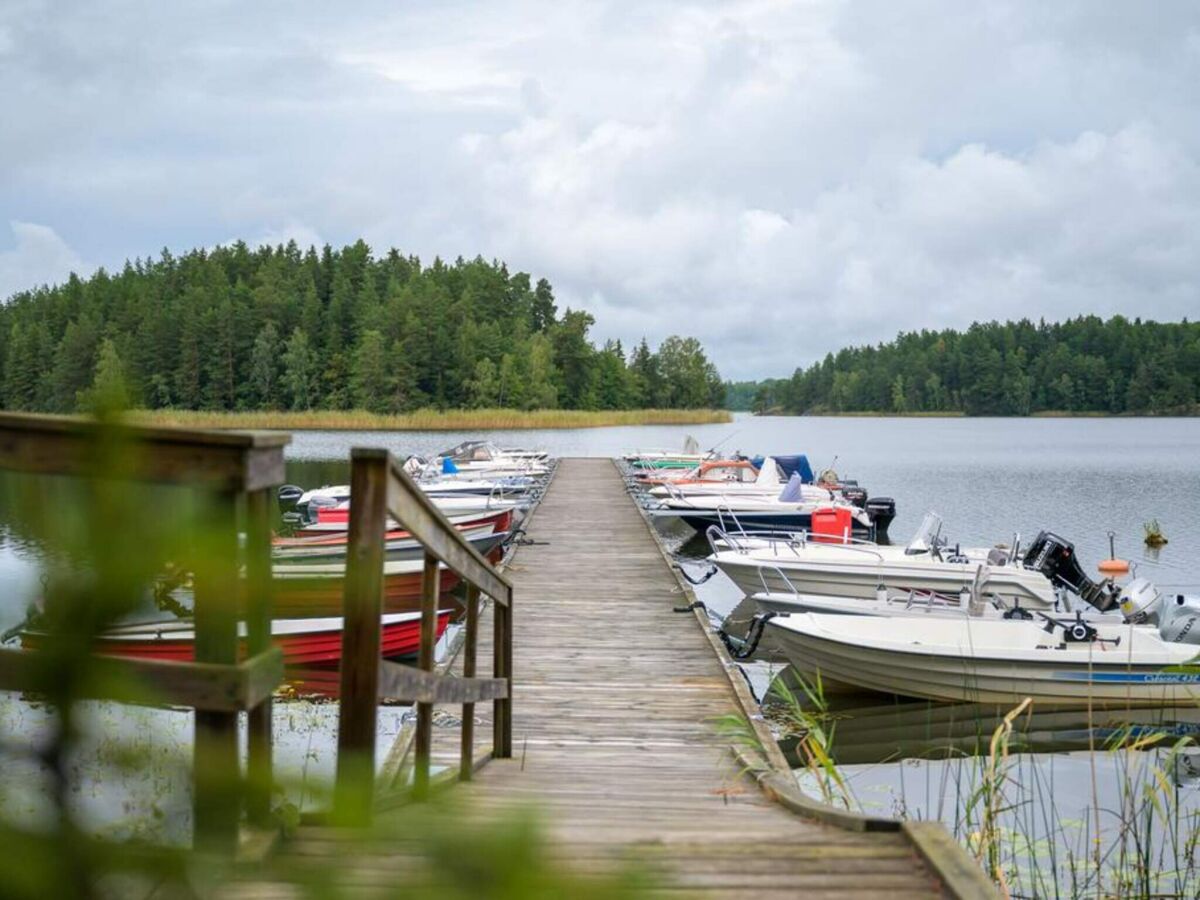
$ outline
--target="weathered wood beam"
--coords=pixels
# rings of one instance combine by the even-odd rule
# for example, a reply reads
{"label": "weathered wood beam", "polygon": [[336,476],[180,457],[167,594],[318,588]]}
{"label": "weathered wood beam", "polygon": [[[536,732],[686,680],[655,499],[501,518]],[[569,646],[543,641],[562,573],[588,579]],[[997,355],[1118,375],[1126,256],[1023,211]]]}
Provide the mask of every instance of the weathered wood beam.
{"label": "weathered wood beam", "polygon": [[344,822],[365,824],[369,820],[373,803],[379,667],[381,648],[381,613],[383,598],[384,545],[387,522],[388,468],[386,457],[355,456],[351,465],[351,503],[344,596],[343,650],[340,665],[340,699],[337,766],[334,803],[335,815]]}
{"label": "weathered wood beam", "polygon": [[[248,494],[245,501],[246,529],[244,596],[242,606],[246,613],[248,654],[255,656],[271,650],[272,593],[273,581],[271,574],[272,499],[270,490],[262,489]],[[273,721],[272,702],[269,694],[250,710],[248,716],[248,739],[246,812],[251,822],[261,827],[270,821],[270,802],[273,785]]]}
{"label": "weathered wood beam", "polygon": [[[237,665],[135,659],[112,656],[95,656],[91,664],[92,677],[80,687],[83,698],[149,705],[181,706],[216,712],[236,712],[254,708],[268,698],[282,681],[284,669],[282,652],[275,646]],[[0,690],[37,693],[45,682],[44,663],[37,651],[0,649]]]}
{"label": "weathered wood beam", "polygon": [[[291,439],[289,434],[278,432],[245,432],[152,428],[123,425],[102,425],[81,417],[0,413],[0,468],[38,474],[120,477],[153,482],[201,486],[224,491],[254,491],[280,484],[284,478],[283,448]],[[100,438],[129,445],[129,465],[119,472],[96,471],[95,452]]]}
{"label": "weathered wood beam", "polygon": [[379,699],[430,704],[471,704],[502,698],[507,695],[508,685],[506,680],[490,678],[457,678],[423,670],[385,660],[381,662],[379,685]]}

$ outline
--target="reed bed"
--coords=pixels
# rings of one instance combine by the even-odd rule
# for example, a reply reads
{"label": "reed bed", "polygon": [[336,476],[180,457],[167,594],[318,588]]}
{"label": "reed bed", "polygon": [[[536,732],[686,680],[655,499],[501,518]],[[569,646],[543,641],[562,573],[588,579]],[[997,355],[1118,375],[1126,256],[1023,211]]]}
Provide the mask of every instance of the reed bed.
{"label": "reed bed", "polygon": [[[990,734],[980,728],[978,756],[955,747],[931,754],[925,762],[895,759],[900,794],[892,800],[892,814],[902,819],[941,819],[1007,898],[1155,898],[1200,896],[1200,813],[1197,800],[1200,752],[1194,739],[1143,726],[1100,727],[1089,716],[1088,733],[1093,735],[1091,749],[1070,754],[1076,765],[1085,760],[1090,770],[1090,789],[1081,793],[1077,769],[1073,792],[1053,761],[1058,755],[1032,751],[1014,726],[1032,711],[1029,699],[1013,708]],[[811,698],[792,698],[773,688],[774,713],[770,717],[777,727],[790,721],[806,738],[824,752],[815,760],[810,747],[801,748],[797,773],[802,786],[828,803],[862,809],[855,776],[872,766],[843,767],[828,761],[837,755],[836,739],[828,742],[840,713]],[[914,766],[930,766],[925,778],[906,785]]]}
{"label": "reed bed", "polygon": [[656,409],[588,411],[580,410],[547,410],[477,409],[451,410],[423,409],[403,414],[376,414],[361,410],[259,411],[136,410],[128,414],[129,420],[137,424],[170,427],[233,429],[363,431],[474,431],[563,429],[620,426],[723,424],[732,421],[732,415],[726,410]]}

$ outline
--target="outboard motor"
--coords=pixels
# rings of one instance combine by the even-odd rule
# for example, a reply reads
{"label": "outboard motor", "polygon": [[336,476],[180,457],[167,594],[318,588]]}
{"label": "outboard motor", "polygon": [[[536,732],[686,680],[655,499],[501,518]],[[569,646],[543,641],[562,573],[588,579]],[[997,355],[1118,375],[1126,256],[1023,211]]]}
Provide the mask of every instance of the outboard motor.
{"label": "outboard motor", "polygon": [[848,486],[843,484],[841,492],[845,500],[855,506],[861,508],[865,508],[868,497],[868,493],[864,488],[856,486]]}
{"label": "outboard motor", "polygon": [[283,485],[278,489],[277,498],[280,509],[284,512],[290,511],[294,508],[296,503],[305,492],[303,488],[295,485]]}
{"label": "outboard motor", "polygon": [[894,499],[887,497],[874,497],[866,500],[864,507],[874,526],[877,537],[886,537],[888,529],[896,514],[896,505]]}
{"label": "outboard motor", "polygon": [[1178,594],[1169,596],[1161,594],[1155,585],[1146,578],[1137,578],[1130,582],[1120,591],[1120,608],[1127,622],[1138,625],[1158,625],[1160,635],[1166,642],[1200,645],[1200,598]]}
{"label": "outboard motor", "polygon": [[1159,632],[1164,641],[1174,643],[1200,645],[1200,599],[1179,594],[1163,598],[1159,614]]}
{"label": "outboard motor", "polygon": [[1023,558],[1024,567],[1043,573],[1055,586],[1065,587],[1099,610],[1108,611],[1114,608],[1118,601],[1117,593],[1110,582],[1096,582],[1085,575],[1077,560],[1073,544],[1050,532],[1042,530],[1031,544]]}

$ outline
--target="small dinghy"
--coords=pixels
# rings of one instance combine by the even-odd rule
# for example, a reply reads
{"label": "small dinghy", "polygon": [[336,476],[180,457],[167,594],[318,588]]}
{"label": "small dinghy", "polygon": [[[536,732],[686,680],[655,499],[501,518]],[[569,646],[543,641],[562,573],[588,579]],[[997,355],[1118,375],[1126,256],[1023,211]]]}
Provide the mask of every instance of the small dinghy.
{"label": "small dinghy", "polygon": [[1194,705],[1200,698],[1200,667],[1193,665],[1198,647],[1164,640],[1155,628],[1107,621],[1039,615],[1033,620],[954,618],[896,618],[806,613],[773,618],[766,626],[800,676],[812,680],[819,674],[825,688],[834,691],[863,690],[942,701],[1014,704],[1030,696],[1036,705],[1066,708]]}
{"label": "small dinghy", "polygon": [[[194,659],[194,623],[186,618],[172,621],[130,625],[111,629],[99,635],[93,647],[97,653],[148,659],[175,661],[190,661]],[[285,665],[321,666],[337,664],[341,661],[343,617],[275,619],[271,625],[272,641],[282,649]],[[418,652],[420,637],[420,612],[382,615],[381,656],[392,659],[410,656]],[[22,645],[27,648],[37,648],[42,635],[31,631],[22,635]],[[451,611],[447,609],[438,612],[437,633],[439,638],[449,623]],[[244,640],[246,630],[242,622],[238,631]]]}

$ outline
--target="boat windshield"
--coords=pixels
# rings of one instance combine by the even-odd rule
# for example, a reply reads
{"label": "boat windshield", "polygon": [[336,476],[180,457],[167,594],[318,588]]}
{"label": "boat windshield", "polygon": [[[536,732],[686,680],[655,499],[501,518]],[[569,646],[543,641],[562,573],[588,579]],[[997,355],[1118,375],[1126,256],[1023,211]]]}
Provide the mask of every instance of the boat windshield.
{"label": "boat windshield", "polygon": [[938,544],[942,527],[942,519],[936,512],[928,512],[924,517],[920,526],[908,543],[905,550],[906,555],[916,555],[927,553]]}

